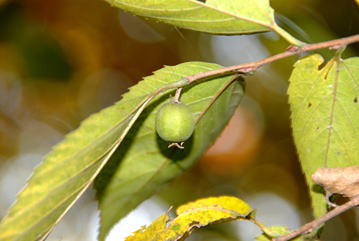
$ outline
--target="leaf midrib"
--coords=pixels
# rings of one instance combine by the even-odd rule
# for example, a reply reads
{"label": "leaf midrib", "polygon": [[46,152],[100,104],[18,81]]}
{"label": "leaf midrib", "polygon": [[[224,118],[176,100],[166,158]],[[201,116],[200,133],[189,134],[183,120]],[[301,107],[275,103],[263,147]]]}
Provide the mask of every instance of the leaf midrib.
{"label": "leaf midrib", "polygon": [[[325,151],[324,166],[327,167],[328,167],[329,152],[331,148],[332,138],[334,126],[333,127],[334,121],[335,110],[337,99],[337,93],[339,73],[339,66],[341,62],[341,60],[340,59],[336,59],[333,64],[335,64],[335,74],[333,86],[333,94],[331,106],[329,123],[327,127],[328,131],[328,138]],[[329,66],[331,67],[328,70],[329,73],[330,71],[333,66]]]}

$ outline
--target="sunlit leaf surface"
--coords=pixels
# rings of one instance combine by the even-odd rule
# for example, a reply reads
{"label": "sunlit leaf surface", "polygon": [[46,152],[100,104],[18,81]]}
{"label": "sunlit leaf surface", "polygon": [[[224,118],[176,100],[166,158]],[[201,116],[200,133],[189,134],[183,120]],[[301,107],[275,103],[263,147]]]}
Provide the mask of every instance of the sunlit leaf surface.
{"label": "sunlit leaf surface", "polygon": [[310,192],[314,213],[316,217],[323,215],[326,211],[326,202],[323,194],[319,188],[311,181],[311,176],[318,167],[343,167],[355,165],[359,165],[359,60],[357,57],[343,60],[336,57],[331,60],[322,67],[323,61],[322,57],[318,55],[313,55],[297,61],[297,62],[290,78],[290,86],[288,92],[292,115],[292,124],[295,141],[303,171],[304,171]]}
{"label": "sunlit leaf surface", "polygon": [[217,34],[234,34],[249,33],[267,31],[276,25],[274,21],[274,11],[270,6],[268,0],[209,0],[205,1],[189,0],[107,0],[110,4],[137,15],[153,19],[180,27],[199,31]]}

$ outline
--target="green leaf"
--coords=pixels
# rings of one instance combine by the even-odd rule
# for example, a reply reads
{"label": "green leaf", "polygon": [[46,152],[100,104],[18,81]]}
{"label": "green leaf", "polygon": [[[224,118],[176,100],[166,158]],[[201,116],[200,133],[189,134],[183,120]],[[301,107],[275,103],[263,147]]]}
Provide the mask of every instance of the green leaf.
{"label": "green leaf", "polygon": [[149,18],[183,28],[215,34],[238,34],[253,33],[274,30],[293,44],[298,45],[303,44],[291,36],[277,25],[274,19],[274,12],[270,5],[268,0],[208,0],[204,2],[197,0],[106,0],[110,4],[139,16]]}
{"label": "green leaf", "polygon": [[[256,241],[270,241],[274,238],[281,237],[279,236],[285,235],[290,233],[290,232],[286,226],[269,226],[271,227],[266,227],[266,233],[265,235],[264,233],[256,237]],[[292,239],[290,240],[295,241],[303,241],[303,238],[299,237],[298,238]],[[269,234],[270,234],[270,236],[266,235]]]}
{"label": "green leaf", "polygon": [[146,90],[136,89],[124,95],[122,100],[110,107],[103,110],[84,121],[79,128],[71,133],[46,156],[42,162],[36,169],[25,187],[17,197],[16,203],[11,207],[7,215],[0,223],[0,240],[4,241],[11,240],[24,241],[42,239],[63,216],[91,183],[116,149],[145,107],[160,91],[186,84],[186,80],[175,82],[181,78],[177,75],[169,73],[166,78],[174,82],[167,85],[160,78],[156,80],[159,84],[152,86],[147,86]]}
{"label": "green leaf", "polygon": [[323,63],[322,57],[318,55],[313,55],[297,61],[290,79],[290,84],[288,92],[292,116],[291,114],[293,132],[296,146],[299,154],[300,160],[309,187],[315,217],[322,216],[326,211],[326,202],[323,193],[319,192],[310,177],[318,167],[343,167],[355,165],[359,165],[359,143],[358,139],[359,133],[359,57],[342,60],[338,56],[329,61],[321,70],[320,67]]}
{"label": "green leaf", "polygon": [[[215,140],[233,113],[243,94],[243,89],[239,81],[232,81],[234,76],[219,77],[184,88],[181,101],[189,106],[195,116],[197,123],[193,136],[184,143],[184,149],[168,148],[168,143],[160,139],[155,132],[155,114],[160,106],[169,99],[163,98],[152,104],[141,117],[124,141],[122,148],[111,160],[99,177],[96,183],[100,205],[101,215],[100,240],[103,240],[114,224],[136,206],[156,192],[165,184],[191,166]],[[158,71],[154,77],[150,77],[131,90],[136,91],[145,91],[148,86],[158,86],[172,80],[174,76],[181,77],[221,67],[217,65],[205,63],[192,62],[183,64]]]}
{"label": "green leaf", "polygon": [[200,1],[192,0],[174,0],[170,1],[164,0],[105,0],[113,5],[137,15],[150,18],[180,27],[205,32],[219,34],[235,34],[257,32],[268,31],[274,22],[274,15],[273,10],[270,6],[268,0],[253,0],[249,2],[240,0],[234,1],[229,1],[209,0],[204,3]]}
{"label": "green leaf", "polygon": [[159,241],[172,241],[181,240],[189,235],[194,229],[203,227],[213,223],[225,222],[242,218],[245,218],[252,210],[248,204],[238,198],[229,196],[222,196],[218,197],[214,197],[202,199],[187,204],[182,206],[177,209],[177,217],[166,225],[164,225],[168,220],[168,215],[163,215],[154,221],[149,227],[141,229],[131,236],[126,238],[126,241],[150,241],[154,240]]}

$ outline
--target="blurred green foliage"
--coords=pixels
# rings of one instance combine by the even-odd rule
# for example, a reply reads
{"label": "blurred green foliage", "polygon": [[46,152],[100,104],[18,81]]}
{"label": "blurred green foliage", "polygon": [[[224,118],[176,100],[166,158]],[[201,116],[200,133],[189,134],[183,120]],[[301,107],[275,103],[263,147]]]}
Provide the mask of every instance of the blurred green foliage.
{"label": "blurred green foliage", "polygon": [[53,80],[68,81],[70,80],[73,70],[68,58],[58,41],[47,32],[37,23],[27,19],[24,15],[22,9],[15,5],[9,4],[11,5],[0,8],[0,41],[13,45],[23,65],[24,76],[34,81],[45,79]]}

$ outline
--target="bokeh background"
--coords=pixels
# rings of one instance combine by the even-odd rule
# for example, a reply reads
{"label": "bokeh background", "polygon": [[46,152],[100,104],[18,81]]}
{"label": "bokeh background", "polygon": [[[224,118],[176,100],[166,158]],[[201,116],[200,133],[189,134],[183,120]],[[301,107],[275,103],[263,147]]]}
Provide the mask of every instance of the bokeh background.
{"label": "bokeh background", "polygon": [[[136,17],[112,7],[103,0],[20,0],[0,0],[0,218],[4,215],[33,169],[52,146],[61,140],[65,134],[76,128],[83,119],[118,100],[128,87],[165,65],[174,65],[188,61],[205,61],[218,63],[227,66],[257,60],[285,50],[288,44],[274,33],[238,36],[214,36],[181,29]],[[109,235],[108,241],[121,240],[142,225],[148,224],[168,209],[197,198],[225,194],[238,196],[257,209],[257,219],[268,225],[284,225],[295,228],[311,219],[309,199],[291,135],[289,109],[286,92],[291,69],[298,55],[265,66],[247,79],[246,96],[222,135],[193,168],[167,186],[156,196],[145,202],[120,222]],[[359,32],[359,8],[353,0],[272,0],[271,4],[278,14],[277,19],[280,24],[299,39],[309,42],[317,42],[351,35]],[[48,241],[96,240],[98,224],[98,213],[93,191],[89,189],[49,236]],[[209,240],[253,240],[260,232],[252,223],[234,222],[230,224],[213,225],[194,233],[189,239],[194,241]],[[323,240],[359,241],[359,215],[353,210],[329,222],[323,236]],[[345,52],[346,56],[358,55],[359,45],[351,45]],[[328,50],[318,51],[328,59],[332,53]]]}

